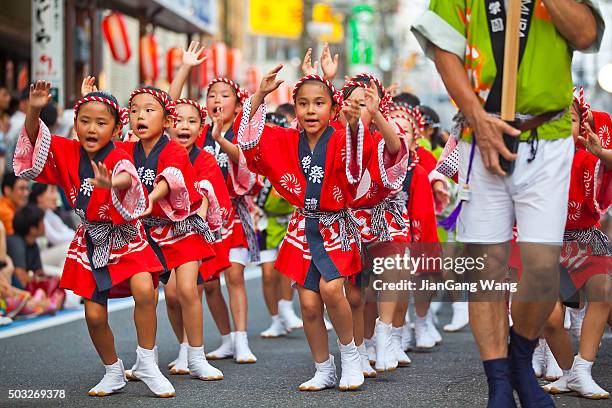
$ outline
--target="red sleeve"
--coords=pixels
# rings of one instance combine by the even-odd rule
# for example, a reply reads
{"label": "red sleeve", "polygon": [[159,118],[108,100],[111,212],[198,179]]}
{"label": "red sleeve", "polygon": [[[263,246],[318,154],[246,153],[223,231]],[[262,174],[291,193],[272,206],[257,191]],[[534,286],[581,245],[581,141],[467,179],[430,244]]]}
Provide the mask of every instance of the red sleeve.
{"label": "red sleeve", "polygon": [[[441,250],[437,233],[437,227],[434,206],[433,193],[425,170],[419,164],[415,167],[411,184],[409,202],[409,215],[411,226],[413,241],[411,245],[411,257],[417,257],[434,258],[441,255]],[[438,270],[428,269],[423,269],[417,272],[439,272]]]}
{"label": "red sleeve", "polygon": [[198,148],[203,149],[203,147],[205,143],[207,133],[210,126],[209,124],[204,124],[201,129],[200,135],[198,137],[195,143]]}
{"label": "red sleeve", "polygon": [[416,240],[420,242],[435,243],[439,242],[437,231],[437,227],[434,207],[433,192],[425,170],[418,164],[414,169],[410,192],[410,219],[414,220],[415,224],[419,227],[420,233]]}
{"label": "red sleeve", "polygon": [[437,160],[433,154],[428,150],[420,146],[416,151],[416,153],[419,158],[419,163],[426,172],[428,174],[435,169],[437,164]]}
{"label": "red sleeve", "polygon": [[196,177],[193,167],[190,162],[186,149],[175,142],[171,141],[166,146],[160,155],[157,170],[156,184],[162,177],[167,181],[170,187],[170,193],[164,199],[159,201],[158,204],[162,209],[165,215],[174,221],[179,221],[185,218],[199,209],[201,205],[202,197],[196,189],[195,183]]}
{"label": "red sleeve", "polygon": [[213,189],[217,201],[222,212],[229,211],[231,207],[231,203],[226,184],[221,171],[213,155],[205,151],[201,151],[194,165],[194,169],[196,172],[196,177],[198,181],[205,180],[209,181]]}

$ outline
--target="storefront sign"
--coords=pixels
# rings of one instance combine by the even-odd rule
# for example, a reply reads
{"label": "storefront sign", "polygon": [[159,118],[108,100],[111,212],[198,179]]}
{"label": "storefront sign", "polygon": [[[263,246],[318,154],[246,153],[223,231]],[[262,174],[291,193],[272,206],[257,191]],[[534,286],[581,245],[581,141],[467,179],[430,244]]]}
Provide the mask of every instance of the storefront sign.
{"label": "storefront sign", "polygon": [[51,92],[54,101],[63,104],[64,98],[64,0],[32,0],[32,22],[31,26],[32,38],[32,80],[45,80],[51,82]]}

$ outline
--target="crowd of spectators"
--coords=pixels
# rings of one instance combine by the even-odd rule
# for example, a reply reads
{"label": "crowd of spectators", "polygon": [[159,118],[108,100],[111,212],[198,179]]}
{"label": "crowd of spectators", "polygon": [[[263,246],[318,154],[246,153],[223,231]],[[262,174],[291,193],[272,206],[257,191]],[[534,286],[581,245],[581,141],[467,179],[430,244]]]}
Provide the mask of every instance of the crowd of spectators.
{"label": "crowd of spectators", "polygon": [[[12,97],[7,88],[0,86],[0,176],[1,180],[0,213],[0,325],[10,324],[14,320],[54,313],[64,308],[79,305],[79,298],[58,288],[59,280],[76,224],[64,194],[54,186],[31,182],[15,176],[12,166],[12,158],[18,137],[23,125],[28,102],[27,89]],[[59,134],[68,134],[71,126],[63,123],[70,121],[70,112],[63,114],[55,104],[49,104],[40,117],[48,127]]]}

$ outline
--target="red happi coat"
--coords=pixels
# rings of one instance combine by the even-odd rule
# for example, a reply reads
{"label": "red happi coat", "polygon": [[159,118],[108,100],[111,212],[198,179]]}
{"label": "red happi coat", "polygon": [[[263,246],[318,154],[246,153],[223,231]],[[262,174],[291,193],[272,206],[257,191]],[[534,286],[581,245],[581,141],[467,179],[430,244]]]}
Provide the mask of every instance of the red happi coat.
{"label": "red happi coat", "polygon": [[[202,197],[196,188],[196,177],[185,148],[163,135],[149,154],[145,158],[140,142],[118,142],[117,145],[123,148],[133,159],[142,182],[147,190],[152,190],[154,185],[161,179],[165,179],[170,188],[169,194],[154,205],[152,216],[174,222],[181,221],[197,213],[201,206]],[[214,257],[214,252],[211,246],[202,235],[194,231],[183,234],[175,234],[172,224],[168,225],[151,227],[149,231],[152,241],[161,249],[162,262],[170,270],[189,262],[206,260]]]}
{"label": "red happi coat", "polygon": [[[600,217],[605,214],[612,204],[612,169],[607,169],[599,158],[585,150],[579,142],[572,163],[568,204],[568,212],[565,230],[566,230],[561,257],[561,264],[567,268],[574,285],[578,288],[582,287],[590,277],[599,274],[609,274],[612,270],[612,255],[593,255],[592,245],[582,243],[574,238],[588,233],[591,230],[599,228]],[[596,132],[604,149],[612,148],[611,138],[612,124],[608,113],[592,111]],[[598,235],[607,240],[600,231],[595,231]]]}
{"label": "red happi coat", "polygon": [[229,254],[229,249],[222,239],[220,233],[223,225],[227,223],[228,216],[232,210],[229,194],[221,171],[214,156],[194,145],[189,152],[189,157],[195,171],[196,183],[196,188],[202,196],[207,197],[209,203],[208,207],[206,220],[212,231],[217,232],[219,237],[212,245],[215,253],[215,257],[203,262],[199,269],[200,275],[204,281],[217,279],[222,271],[230,267]]}
{"label": "red happi coat", "polygon": [[[408,158],[408,152],[405,144],[401,142],[401,150],[393,158],[386,152],[384,139],[379,132],[375,132],[364,140],[364,170],[359,180],[355,196],[351,203],[351,207],[355,209],[355,215],[363,222],[362,239],[364,243],[380,242],[381,238],[372,228],[372,208],[380,204],[384,199],[401,200],[397,195],[405,178]],[[409,243],[409,237],[407,233],[407,229],[402,227],[389,211],[385,211],[384,215],[392,242],[399,243]],[[395,247],[394,252],[399,250],[403,253],[403,246]],[[399,208],[399,215],[402,216],[402,208]],[[383,245],[390,248],[390,245]]]}
{"label": "red happi coat", "polygon": [[417,146],[416,153],[419,159],[419,163],[425,171],[428,176],[436,167],[438,161],[432,152],[421,146]]}
{"label": "red happi coat", "polygon": [[[114,175],[123,172],[129,173],[132,178],[132,187],[124,191],[94,187],[89,181],[89,177],[93,176],[90,159],[77,140],[72,140],[50,134],[49,130],[41,121],[36,144],[32,146],[24,128],[20,135],[14,157],[15,174],[43,183],[57,185],[63,189],[71,205],[83,220],[93,223],[106,223],[114,225],[130,224],[136,227],[137,235],[121,248],[115,248],[111,244],[107,266],[94,269],[92,262],[92,256],[87,247],[88,235],[82,223],[77,227],[75,236],[70,244],[60,283],[61,287],[72,291],[79,296],[102,303],[109,297],[130,296],[129,277],[141,272],[154,272],[154,281],[157,285],[158,274],[163,268],[147,241],[144,229],[138,218],[146,207],[146,195],[130,157],[125,151],[118,149],[111,143],[101,150],[93,160],[100,159]],[[87,166],[91,168],[87,177],[82,177]]]}
{"label": "red happi coat", "polygon": [[[298,209],[291,218],[286,236],[280,247],[278,257],[275,264],[276,269],[301,285],[304,284],[311,262],[319,263],[320,259],[313,259],[306,236],[306,218],[299,210],[305,209],[329,212],[337,212],[346,210],[354,195],[355,188],[348,178],[357,179],[358,170],[363,163],[355,163],[359,143],[346,137],[346,132],[335,130],[330,127],[317,143],[328,143],[311,152],[313,164],[323,157],[325,161],[324,169],[315,164],[310,168],[311,161],[300,161],[300,150],[306,143],[306,148],[310,151],[304,136],[297,130],[265,126],[265,106],[261,106],[249,122],[251,103],[250,99],[244,104],[243,113],[236,119],[239,126],[238,141],[250,170],[266,177],[281,196]],[[337,221],[329,226],[318,223],[325,253],[331,260],[335,269],[343,276],[353,276],[361,271],[361,257],[354,237],[349,235],[349,250],[342,250]],[[320,194],[316,197],[306,198],[307,188],[315,184]],[[305,168],[309,171],[309,178],[305,177]]]}
{"label": "red happi coat", "polygon": [[[230,170],[231,163],[226,153],[221,150],[219,146],[212,138],[212,126],[209,124],[205,124],[199,137],[196,141],[196,146],[214,156],[225,180],[227,190],[232,201],[230,212],[227,216],[228,222],[223,225],[222,230],[222,239],[224,244],[228,249],[241,247],[248,248],[248,242],[240,219],[237,213],[235,200],[255,195],[261,190],[263,183],[261,179],[249,171],[245,165],[237,167],[239,173],[236,174]],[[224,136],[228,140],[235,143],[235,137],[236,129],[235,126],[228,130]]]}
{"label": "red happi coat", "polygon": [[[612,272],[612,256],[606,255],[592,255],[592,243],[585,244],[571,238],[583,235],[587,236],[591,230],[599,228],[600,217],[605,214],[612,204],[612,170],[606,169],[598,158],[584,149],[578,141],[572,164],[568,202],[568,210],[565,229],[565,233],[560,262],[568,271],[574,286],[579,289],[594,275]],[[611,138],[612,124],[608,113],[592,111],[595,124],[595,130],[604,149],[612,148]],[[509,263],[511,267],[518,269],[519,278],[522,274],[522,266],[519,247],[514,238],[511,257]]]}
{"label": "red happi coat", "polygon": [[436,218],[434,208],[434,202],[432,188],[426,170],[418,163],[412,171],[412,179],[410,183],[410,190],[407,207],[407,215],[410,222],[409,232],[412,242],[432,244],[439,243]]}

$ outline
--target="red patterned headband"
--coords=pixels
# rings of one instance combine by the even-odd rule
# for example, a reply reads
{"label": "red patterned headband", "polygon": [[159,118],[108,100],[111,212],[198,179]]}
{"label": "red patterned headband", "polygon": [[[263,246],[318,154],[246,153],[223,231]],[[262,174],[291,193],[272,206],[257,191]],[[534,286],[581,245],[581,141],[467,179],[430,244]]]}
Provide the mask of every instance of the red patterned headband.
{"label": "red patterned headband", "polygon": [[586,138],[587,127],[586,126],[588,122],[588,112],[591,108],[589,104],[586,102],[583,85],[578,87],[574,87],[574,93],[578,90],[578,97],[574,96],[574,100],[579,106],[579,110],[578,114],[580,115],[580,130],[579,132],[582,137]]}
{"label": "red patterned headband", "polygon": [[412,128],[412,132],[415,136],[416,137],[420,137],[418,129],[412,116],[408,115],[410,114],[403,113],[397,114],[398,113],[390,115],[389,119],[400,118],[407,120],[410,124]]}
{"label": "red patterned headband", "polygon": [[110,106],[115,109],[118,113],[119,117],[119,125],[122,127],[128,124],[129,120],[129,113],[127,109],[120,106],[114,102],[110,99],[102,96],[93,95],[89,95],[84,97],[77,101],[74,106],[74,110],[75,122],[78,115],[78,111],[81,106],[86,103],[91,102],[99,102],[104,103]]}
{"label": "red patterned headband", "polygon": [[[356,84],[364,83],[358,80],[366,78],[370,80],[374,81],[378,88],[381,92],[383,96],[381,98],[380,105],[380,109],[384,116],[387,117],[391,106],[393,105],[393,100],[391,95],[386,89],[378,78],[371,74],[367,73],[361,73],[352,77],[347,84],[343,88],[343,92],[348,86],[352,86]],[[369,86],[369,80],[367,85]]]}
{"label": "red patterned headband", "polygon": [[426,125],[425,121],[420,111],[416,108],[409,108],[402,105],[392,105],[390,108],[391,111],[399,111],[404,114],[395,114],[390,117],[402,117],[410,121],[413,127],[415,138],[421,138]]}
{"label": "red patterned headband", "polygon": [[340,106],[344,105],[343,104],[344,100],[342,93],[337,91],[333,84],[328,80],[319,75],[314,74],[308,75],[301,78],[295,85],[292,92],[292,98],[295,102],[297,96],[297,92],[300,87],[307,81],[311,80],[315,80],[321,82],[328,87],[331,92],[333,97],[333,101]]}
{"label": "red patterned headband", "polygon": [[408,172],[415,168],[417,164],[419,164],[420,159],[419,158],[419,157],[414,150],[411,150],[410,153],[413,159],[411,163],[409,164],[407,168],[407,172]]}
{"label": "red patterned headband", "polygon": [[200,114],[202,125],[205,121],[207,116],[207,109],[197,102],[190,99],[184,98],[182,99],[178,99],[175,101],[175,105],[183,104],[187,104],[192,106],[196,108]]}
{"label": "red patterned headband", "polygon": [[173,120],[174,126],[176,125],[177,115],[175,103],[169,96],[166,92],[160,91],[154,89],[148,88],[139,88],[134,90],[131,94],[128,102],[128,106],[131,106],[132,101],[135,96],[139,94],[146,93],[153,95],[161,104],[164,109]]}
{"label": "red patterned headband", "polygon": [[243,89],[234,81],[228,78],[223,77],[219,77],[214,79],[208,84],[207,89],[207,93],[209,92],[212,86],[216,83],[225,83],[229,85],[234,89],[239,100],[241,104],[244,104],[249,97],[248,91]]}

